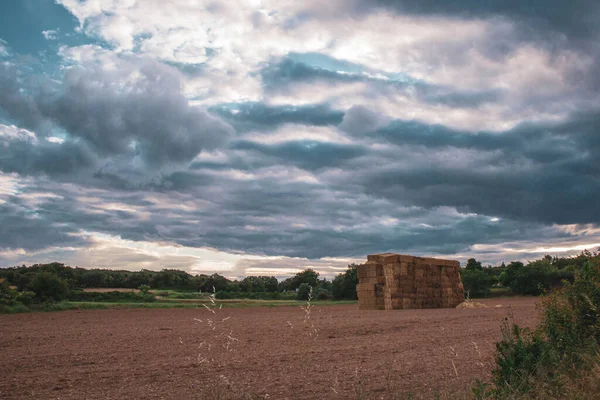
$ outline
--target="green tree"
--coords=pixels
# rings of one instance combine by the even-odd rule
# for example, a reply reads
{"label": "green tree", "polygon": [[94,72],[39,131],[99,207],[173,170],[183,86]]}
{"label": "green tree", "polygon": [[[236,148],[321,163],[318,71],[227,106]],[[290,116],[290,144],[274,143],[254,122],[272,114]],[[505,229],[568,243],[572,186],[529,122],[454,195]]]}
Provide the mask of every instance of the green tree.
{"label": "green tree", "polygon": [[538,295],[548,290],[552,287],[552,283],[556,274],[556,270],[540,263],[540,264],[533,263],[517,270],[513,279],[510,284],[510,288],[514,293],[521,294]]}
{"label": "green tree", "polygon": [[345,272],[337,275],[334,279],[332,283],[332,295],[335,300],[355,300],[359,297],[357,297],[356,287],[358,283],[357,266],[356,264],[350,264]]}
{"label": "green tree", "polygon": [[490,292],[491,280],[489,276],[484,271],[477,269],[461,269],[461,277],[465,292],[465,294],[472,298],[485,297],[489,296]]}
{"label": "green tree", "polygon": [[307,269],[303,271],[296,274],[296,275],[281,282],[280,287],[282,291],[294,291],[300,287],[304,283],[305,283],[314,288],[319,285],[319,273],[311,269]]}
{"label": "green tree", "polygon": [[303,301],[308,299],[312,289],[311,285],[307,283],[303,283],[298,287],[297,294],[297,299]]}
{"label": "green tree", "polygon": [[228,279],[216,273],[209,276],[204,275],[199,277],[197,289],[203,292],[216,292],[223,291],[227,289],[230,283]]}
{"label": "green tree", "polygon": [[512,261],[506,268],[505,274],[501,282],[503,286],[510,287],[512,282],[515,278],[518,271],[524,267],[524,263],[517,261]]}
{"label": "green tree", "polygon": [[483,270],[482,264],[475,259],[473,258],[469,258],[471,259],[468,259],[466,264],[465,269],[470,270]]}
{"label": "green tree", "polygon": [[68,297],[69,289],[67,282],[65,280],[50,272],[43,272],[36,274],[29,286],[29,290],[33,291],[37,300],[44,301],[59,301],[64,300]]}
{"label": "green tree", "polygon": [[242,280],[239,284],[240,289],[242,292],[246,292],[250,293],[255,292],[263,292],[267,291],[266,288],[265,281],[263,277],[253,276],[248,276]]}
{"label": "green tree", "polygon": [[3,280],[0,280],[0,305],[12,305],[14,302],[17,295],[17,292],[10,288],[8,284]]}

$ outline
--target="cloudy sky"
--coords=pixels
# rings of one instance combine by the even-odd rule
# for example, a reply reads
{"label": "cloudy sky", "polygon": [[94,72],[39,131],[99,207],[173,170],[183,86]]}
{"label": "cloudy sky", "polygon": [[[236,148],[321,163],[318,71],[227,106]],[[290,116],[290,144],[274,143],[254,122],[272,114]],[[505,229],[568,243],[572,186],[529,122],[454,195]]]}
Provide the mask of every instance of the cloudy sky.
{"label": "cloudy sky", "polygon": [[288,275],[309,266],[329,277],[370,253],[389,251],[456,258],[475,257],[489,263],[533,259],[546,253],[560,255],[600,247],[600,5],[597,1],[363,0],[300,1],[290,0],[4,0],[0,4],[0,267],[56,260],[81,267],[175,269],[235,276],[254,274]]}

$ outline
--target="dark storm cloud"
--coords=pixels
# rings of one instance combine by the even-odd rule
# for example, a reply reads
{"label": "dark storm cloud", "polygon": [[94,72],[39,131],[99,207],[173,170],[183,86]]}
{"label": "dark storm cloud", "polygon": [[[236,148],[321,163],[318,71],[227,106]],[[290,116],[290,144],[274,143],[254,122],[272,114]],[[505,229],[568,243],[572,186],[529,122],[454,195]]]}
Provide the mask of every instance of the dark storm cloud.
{"label": "dark storm cloud", "polygon": [[442,126],[430,126],[412,121],[395,121],[385,127],[364,133],[374,141],[385,141],[398,147],[393,151],[401,161],[404,155],[411,165],[401,167],[393,163],[362,174],[362,182],[367,191],[376,195],[425,208],[452,206],[462,211],[546,224],[600,223],[600,202],[595,200],[600,196],[600,163],[596,155],[600,149],[599,131],[600,127],[600,113],[573,114],[568,122],[549,124],[523,124],[509,131],[501,133],[480,132],[476,133],[459,132]]}
{"label": "dark storm cloud", "polygon": [[382,9],[404,14],[426,16],[445,16],[461,18],[488,18],[500,16],[515,20],[529,26],[522,32],[532,37],[541,38],[549,32],[556,32],[574,39],[590,39],[590,36],[598,32],[598,21],[600,17],[600,4],[594,0],[577,0],[571,1],[549,0],[534,0],[525,2],[518,0],[492,0],[488,1],[472,0],[424,0],[420,1],[402,0],[354,0],[347,4],[350,10],[358,14]]}
{"label": "dark storm cloud", "polygon": [[238,132],[253,130],[269,130],[287,123],[300,124],[315,126],[337,125],[341,122],[344,114],[341,110],[333,110],[326,104],[315,104],[296,106],[289,105],[271,106],[263,103],[253,102],[251,103],[245,103],[223,104],[209,108],[209,111],[218,115],[235,127]]}
{"label": "dark storm cloud", "polygon": [[[68,70],[60,87],[35,86],[24,91],[19,84],[22,80],[14,67],[5,65],[0,82],[0,107],[5,109],[9,116],[39,134],[47,134],[47,123],[52,123],[67,131],[71,138],[76,138],[84,142],[101,157],[121,156],[138,157],[150,167],[160,167],[167,164],[180,164],[188,162],[203,150],[216,148],[224,144],[233,133],[233,128],[217,117],[200,108],[190,106],[181,92],[181,83],[174,69],[154,61],[133,58],[123,67],[110,72],[93,66],[89,69],[76,67]],[[43,122],[46,128],[37,130]]]}
{"label": "dark storm cloud", "polygon": [[366,150],[358,145],[347,145],[304,140],[298,141],[286,142],[282,144],[270,145],[265,145],[248,141],[240,141],[233,145],[233,149],[250,151],[259,153],[265,156],[273,158],[273,164],[289,164],[298,166],[304,169],[309,170],[331,167],[341,167],[344,163],[362,155],[366,154]]}
{"label": "dark storm cloud", "polygon": [[[100,232],[132,240],[171,242],[190,247],[214,247],[224,251],[315,258],[333,256],[363,256],[368,252],[389,250],[424,253],[451,253],[465,250],[474,242],[499,243],[519,237],[534,237],[539,240],[554,239],[568,239],[569,235],[546,227],[542,224],[507,220],[493,221],[484,216],[457,217],[444,211],[428,210],[424,208],[402,208],[402,200],[389,201],[358,193],[352,193],[349,186],[337,192],[318,184],[278,181],[266,178],[237,182],[224,178],[218,187],[189,189],[187,194],[172,192],[168,195],[171,201],[163,204],[151,204],[137,196],[108,191],[87,193],[68,186],[56,186],[50,183],[38,185],[31,193],[52,188],[57,197],[40,199],[34,214],[61,237],[69,227],[77,227],[92,232]],[[107,203],[118,203],[148,214],[151,218],[130,211],[102,208]],[[376,223],[378,219],[386,214],[404,222],[387,226]],[[175,206],[190,200],[196,205],[191,209],[183,210]],[[98,196],[96,203],[81,200],[78,196]]]}
{"label": "dark storm cloud", "polygon": [[[107,210],[99,214],[74,198],[76,194],[47,188],[63,197],[45,201],[37,210],[39,216],[54,223],[76,226],[89,231],[102,232],[133,240],[160,240],[196,247],[209,246],[229,251],[241,251],[260,254],[316,257],[354,255],[387,250],[451,253],[465,250],[474,243],[498,243],[509,240],[537,240],[566,239],[570,236],[548,227],[555,224],[597,223],[600,167],[594,155],[600,151],[600,142],[596,133],[600,127],[600,117],[592,113],[575,115],[568,122],[549,124],[524,124],[504,133],[470,133],[408,121],[394,121],[382,127],[379,115],[372,115],[364,130],[352,132],[357,141],[353,146],[303,141],[267,145],[246,141],[235,142],[227,153],[236,153],[218,166],[196,163],[193,170],[165,174],[144,186],[128,187],[126,180],[102,195],[106,202],[118,201],[149,215],[145,217],[127,210]],[[290,180],[287,176],[271,177],[264,171],[281,171],[287,166],[299,167],[314,175],[318,182],[310,183]],[[134,194],[156,192],[174,196],[171,202],[159,207]],[[446,217],[437,214],[440,207],[457,208],[459,212],[481,214],[476,216]],[[345,116],[369,119],[369,109],[355,107]],[[175,207],[185,199],[199,205],[185,211]],[[244,170],[253,175],[251,179],[238,179],[232,173],[237,170]],[[388,228],[376,221],[383,216],[398,219]],[[502,218],[493,223],[487,215]],[[367,143],[386,144],[374,148]],[[339,171],[330,176],[329,170]]]}
{"label": "dark storm cloud", "polygon": [[15,66],[11,64],[0,62],[0,116],[3,109],[10,118],[16,120],[23,126],[32,130],[37,130],[43,121],[43,117],[38,109],[34,99],[23,94],[22,89],[24,79]]}
{"label": "dark storm cloud", "polygon": [[0,214],[2,221],[0,225],[0,249],[5,250],[18,249],[33,250],[37,250],[52,246],[81,246],[87,243],[83,238],[70,235],[77,232],[79,229],[72,226],[60,226],[54,221],[42,217],[34,210],[22,205],[15,198],[15,203],[7,202],[0,205]]}
{"label": "dark storm cloud", "polygon": [[181,92],[181,84],[177,76],[168,68],[156,62],[143,61],[138,70],[142,77],[131,83],[123,89],[119,87],[123,77],[109,73],[98,71],[93,75],[78,71],[67,74],[61,91],[56,96],[49,96],[41,101],[44,113],[62,126],[73,136],[82,138],[103,155],[128,153],[133,148],[139,151],[141,158],[153,167],[169,163],[180,163],[189,161],[204,149],[213,149],[223,144],[233,132],[229,126],[201,109],[189,106],[188,101]]}
{"label": "dark storm cloud", "polygon": [[39,144],[35,144],[27,140],[3,140],[0,135],[0,143],[4,142],[4,150],[0,158],[0,171],[10,173],[14,172],[24,176],[29,175],[44,174],[55,176],[78,173],[93,167],[97,164],[98,160],[85,144],[69,141],[60,144],[43,142]]}

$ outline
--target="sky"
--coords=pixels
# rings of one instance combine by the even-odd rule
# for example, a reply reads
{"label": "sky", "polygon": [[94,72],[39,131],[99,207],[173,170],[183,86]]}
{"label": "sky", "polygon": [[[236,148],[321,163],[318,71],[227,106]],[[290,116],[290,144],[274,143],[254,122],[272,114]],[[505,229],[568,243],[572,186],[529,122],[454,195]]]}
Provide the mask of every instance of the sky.
{"label": "sky", "polygon": [[287,276],[309,267],[330,278],[369,254],[388,251],[465,260],[473,256],[486,264],[535,259],[545,254],[562,256],[600,248],[600,3],[596,1],[514,0],[333,0],[329,1],[253,0],[3,0],[0,7],[0,267],[57,261],[89,268],[142,269],[177,268],[193,273],[219,273],[232,278],[253,275]]}

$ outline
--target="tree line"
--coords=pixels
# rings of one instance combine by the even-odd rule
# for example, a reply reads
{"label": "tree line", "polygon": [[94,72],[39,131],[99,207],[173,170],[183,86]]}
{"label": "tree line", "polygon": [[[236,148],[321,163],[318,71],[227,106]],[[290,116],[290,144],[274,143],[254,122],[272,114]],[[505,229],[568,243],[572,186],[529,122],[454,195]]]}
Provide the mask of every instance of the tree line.
{"label": "tree line", "polygon": [[[155,301],[155,296],[148,290],[172,290],[176,291],[214,294],[217,299],[236,299],[305,300],[310,296],[316,300],[357,300],[357,265],[351,264],[331,281],[320,277],[319,273],[309,268],[281,281],[271,276],[248,276],[241,280],[229,279],[219,274],[205,275],[192,275],[184,271],[169,269],[158,271],[143,270],[139,271],[75,268],[56,263],[0,268],[0,305],[15,302],[24,303],[68,300],[77,301]],[[583,271],[590,260],[599,258],[599,253],[584,251],[576,257],[553,257],[548,255],[540,259],[525,264],[519,261],[493,266],[484,267],[482,263],[473,258],[469,259],[461,270],[461,276],[467,296],[473,298],[490,296],[494,287],[505,288],[518,295],[538,295],[560,286],[565,282],[573,282],[576,276]],[[83,292],[84,288],[120,288],[141,289],[139,293],[102,294]]]}
{"label": "tree line", "polygon": [[564,282],[573,282],[578,274],[585,270],[591,261],[595,261],[600,257],[600,253],[585,250],[575,257],[555,257],[547,255],[540,259],[524,263],[520,261],[514,261],[507,264],[503,263],[498,266],[490,266],[484,267],[480,262],[473,258],[469,259],[466,264],[461,270],[461,276],[466,294],[473,298],[490,296],[494,287],[510,289],[511,293],[521,295],[539,295],[549,291],[554,288],[562,286]]}
{"label": "tree line", "polygon": [[357,280],[356,265],[348,265],[348,270],[331,281],[321,278],[319,273],[311,269],[304,270],[280,282],[273,276],[248,276],[241,280],[231,280],[219,274],[205,275],[192,275],[184,271],[169,269],[158,271],[143,270],[139,271],[73,268],[56,262],[48,264],[40,264],[0,269],[0,294],[5,298],[18,298],[26,302],[60,301],[65,300],[84,301],[89,300],[98,301],[116,296],[121,300],[150,300],[150,296],[143,298],[134,293],[122,293],[117,296],[113,295],[82,292],[86,288],[119,288],[142,289],[141,295],[147,295],[149,290],[171,290],[185,292],[200,292],[213,294],[219,299],[232,299],[236,298],[305,300],[310,296],[317,300],[332,300],[356,299],[356,286]]}

